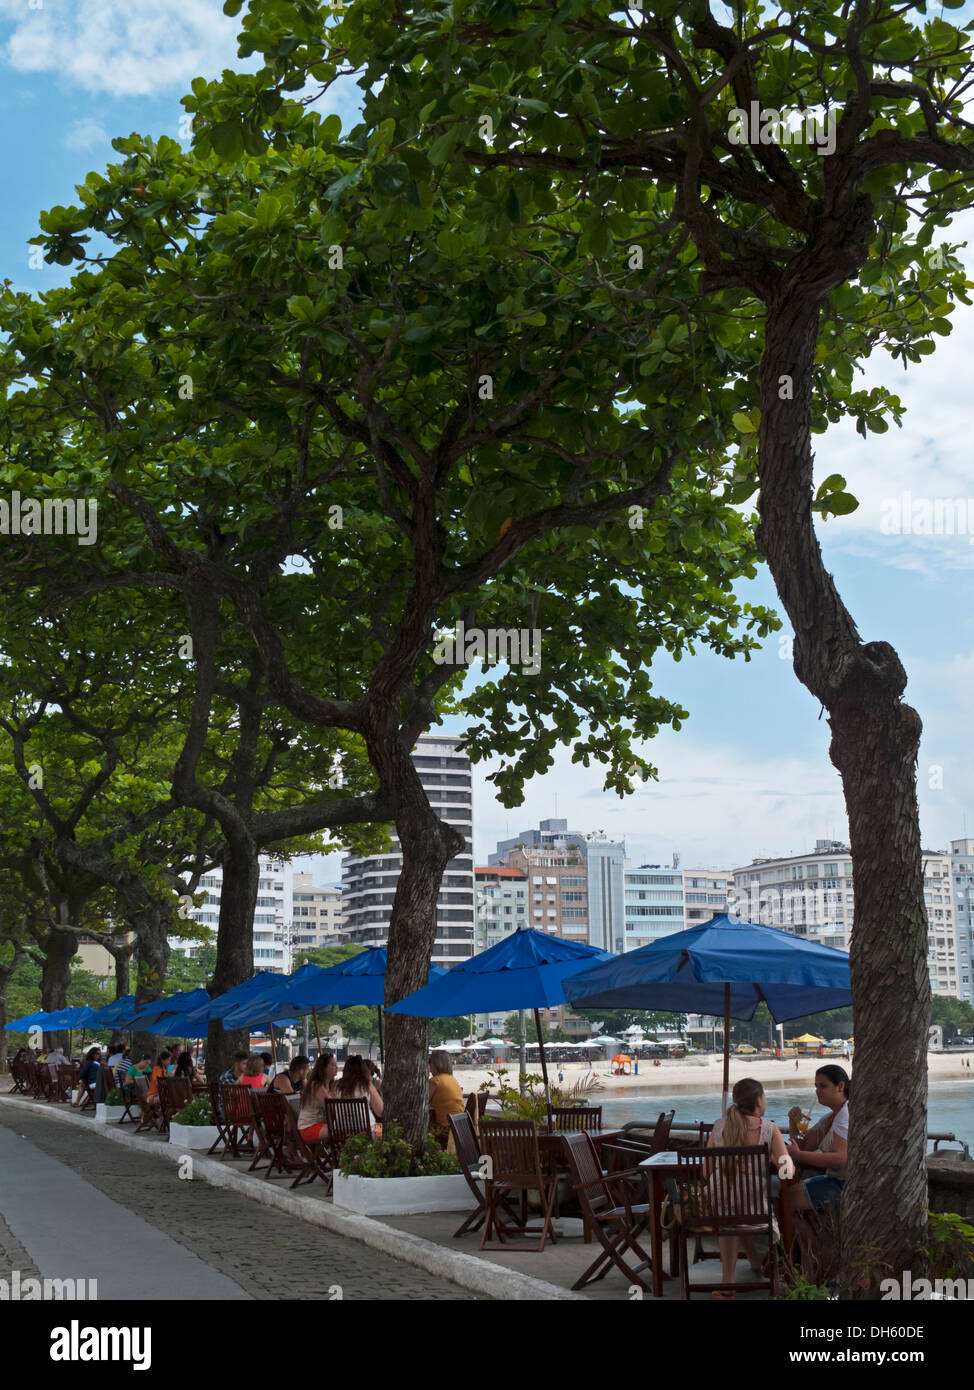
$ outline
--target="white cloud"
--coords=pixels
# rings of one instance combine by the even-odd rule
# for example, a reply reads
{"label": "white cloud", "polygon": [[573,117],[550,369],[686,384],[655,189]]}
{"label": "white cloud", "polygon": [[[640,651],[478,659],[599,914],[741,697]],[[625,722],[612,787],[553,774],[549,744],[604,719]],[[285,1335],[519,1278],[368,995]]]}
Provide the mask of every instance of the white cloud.
{"label": "white cloud", "polygon": [[101,124],[94,120],[84,119],[74,123],[69,129],[65,136],[64,142],[67,148],[76,151],[86,151],[110,144],[110,137]]}
{"label": "white cloud", "polygon": [[122,97],[143,96],[178,88],[181,95],[196,74],[216,76],[226,67],[253,66],[253,59],[244,64],[236,56],[236,37],[241,20],[224,16],[220,0],[43,0],[43,9],[30,10],[25,0],[0,0],[0,19],[8,21],[2,52],[10,66],[21,72],[56,73],[61,83],[74,84],[89,92]]}

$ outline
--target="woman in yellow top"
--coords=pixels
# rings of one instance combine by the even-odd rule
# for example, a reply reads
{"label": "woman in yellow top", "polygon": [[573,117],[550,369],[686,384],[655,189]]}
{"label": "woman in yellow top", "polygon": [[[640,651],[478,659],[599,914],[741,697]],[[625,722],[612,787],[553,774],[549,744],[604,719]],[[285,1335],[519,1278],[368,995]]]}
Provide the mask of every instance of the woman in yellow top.
{"label": "woman in yellow top", "polygon": [[437,1127],[446,1127],[448,1115],[461,1113],[464,1108],[463,1094],[459,1083],[452,1073],[452,1063],[449,1053],[441,1048],[431,1052],[429,1064],[430,1073],[429,1090],[430,1105],[434,1113],[434,1122]]}

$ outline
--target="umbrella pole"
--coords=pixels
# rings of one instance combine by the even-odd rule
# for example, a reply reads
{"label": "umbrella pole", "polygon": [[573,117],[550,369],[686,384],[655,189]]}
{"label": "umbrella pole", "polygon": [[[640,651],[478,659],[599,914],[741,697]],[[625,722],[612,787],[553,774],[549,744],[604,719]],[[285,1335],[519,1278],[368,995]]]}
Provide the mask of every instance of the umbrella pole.
{"label": "umbrella pole", "polygon": [[378,1016],[379,1049],[380,1055],[380,1063],[384,1068],[384,1056],[383,1017],[383,1007],[380,1003],[377,1010]]}
{"label": "umbrella pole", "polygon": [[729,1086],[729,1044],[730,1022],[730,983],[724,983],[724,1018],[722,1108],[722,1116],[726,1114]]}
{"label": "umbrella pole", "polygon": [[318,1055],[320,1056],[323,1049],[322,1046],[320,1035],[316,1008],[312,1007],[312,1013],[314,1028],[318,1049]]}
{"label": "umbrella pole", "polygon": [[542,1029],[539,1010],[535,1008],[533,1012],[536,1026],[545,1094],[546,1107],[549,1133],[553,1133],[553,1121],[547,1068]]}
{"label": "umbrella pole", "polygon": [[277,1056],[273,1021],[270,1021],[269,1025],[269,1029],[273,1063],[276,1071],[277,1065]]}

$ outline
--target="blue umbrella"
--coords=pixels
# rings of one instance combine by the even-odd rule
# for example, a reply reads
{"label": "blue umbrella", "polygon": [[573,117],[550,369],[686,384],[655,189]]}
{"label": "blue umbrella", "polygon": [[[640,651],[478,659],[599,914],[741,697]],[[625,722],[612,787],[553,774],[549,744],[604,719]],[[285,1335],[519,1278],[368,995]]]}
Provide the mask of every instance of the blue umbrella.
{"label": "blue umbrella", "polygon": [[261,971],[221,994],[212,998],[207,994],[205,1002],[195,1005],[187,1012],[184,1022],[191,1029],[202,1028],[214,1019],[222,1019],[238,1006],[271,988],[273,984],[279,982],[281,977],[269,971]]}
{"label": "blue umbrella", "polygon": [[637,1008],[724,1015],[724,1109],[729,1078],[729,1017],[752,1018],[759,1002],[765,1002],[776,1023],[849,1004],[852,999],[848,953],[804,940],[779,929],[733,919],[723,913],[698,926],[674,934],[573,976],[565,997],[592,1008]]}
{"label": "blue umbrella", "polygon": [[4,1030],[26,1031],[32,1027],[41,1027],[44,1033],[71,1030],[83,1024],[87,1025],[96,1017],[95,1011],[86,1006],[72,1006],[60,1010],[48,1011],[38,1011],[7,1023]]}
{"label": "blue umbrella", "polygon": [[532,1008],[537,1029],[550,1126],[551,1114],[548,1079],[539,1008],[565,1005],[564,981],[596,961],[612,963],[615,958],[594,946],[557,937],[534,929],[521,929],[484,952],[458,963],[449,972],[390,1007],[388,1011],[426,1018],[471,1013]]}
{"label": "blue umbrella", "polygon": [[134,994],[130,994],[116,1000],[96,1011],[88,1022],[99,1027],[103,1026],[120,1027],[125,1026],[137,1013]]}
{"label": "blue umbrella", "polygon": [[151,1002],[133,1016],[132,1022],[138,1025],[139,1030],[149,1033],[177,1036],[176,1026],[182,1028],[186,1016],[194,1007],[209,1001],[210,997],[205,989],[200,988],[192,991],[179,992],[167,998]]}

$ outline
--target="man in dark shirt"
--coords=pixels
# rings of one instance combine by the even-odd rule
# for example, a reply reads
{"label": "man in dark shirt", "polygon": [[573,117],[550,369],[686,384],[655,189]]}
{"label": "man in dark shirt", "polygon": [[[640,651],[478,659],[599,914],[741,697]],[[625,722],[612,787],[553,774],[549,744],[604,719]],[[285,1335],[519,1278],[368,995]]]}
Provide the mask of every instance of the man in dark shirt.
{"label": "man in dark shirt", "polygon": [[[234,1052],[232,1064],[218,1079],[219,1086],[226,1085],[239,1084],[240,1078],[244,1071],[249,1055],[245,1052]],[[218,1108],[220,1119],[224,1118],[222,1101],[218,1101]]]}

